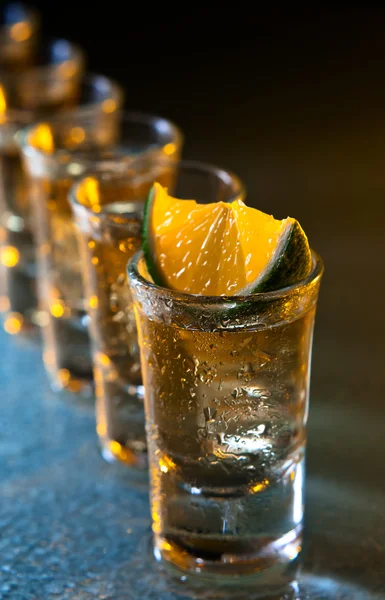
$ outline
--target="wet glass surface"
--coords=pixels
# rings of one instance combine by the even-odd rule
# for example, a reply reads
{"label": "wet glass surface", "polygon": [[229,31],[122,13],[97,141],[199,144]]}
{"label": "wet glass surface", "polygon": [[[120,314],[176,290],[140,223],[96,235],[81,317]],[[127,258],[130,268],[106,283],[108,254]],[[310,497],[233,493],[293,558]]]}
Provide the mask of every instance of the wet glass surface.
{"label": "wet glass surface", "polygon": [[[81,600],[101,599],[108,600],[170,600],[230,598],[229,594],[215,594],[207,588],[195,591],[188,581],[173,580],[158,567],[152,557],[146,475],[132,475],[125,467],[106,464],[100,457],[95,433],[92,403],[77,401],[71,396],[54,395],[48,387],[37,344],[0,333],[0,374],[2,407],[0,422],[0,529],[0,599],[29,600],[39,598]],[[359,407],[346,410],[330,379],[326,384],[334,398],[333,412],[329,402],[321,403],[321,372],[314,375],[313,405],[311,415],[308,469],[305,568],[296,590],[285,598],[304,600],[345,600],[385,598],[385,509],[383,500],[384,482],[380,480],[376,462],[381,462],[384,448],[382,421],[377,414],[362,413]],[[322,352],[322,334],[318,342],[318,353]]]}
{"label": "wet glass surface", "polygon": [[[202,49],[198,54],[195,23],[186,42],[186,29],[170,22],[163,53],[159,51],[159,19],[155,19],[151,36],[147,18],[133,20],[138,44],[153,39],[152,49],[139,65],[110,60],[120,50],[126,57],[127,21],[121,42],[109,41],[110,55],[102,43],[97,54],[94,30],[89,46],[95,64],[134,90],[136,106],[173,118],[186,133],[186,158],[199,158],[233,170],[246,182],[249,203],[282,219],[289,214],[299,220],[325,264],[315,327],[307,465],[305,569],[296,593],[299,600],[377,600],[385,598],[385,485],[384,252],[385,193],[384,158],[384,22],[375,11],[365,15],[359,8],[352,19],[342,9],[298,26],[297,17],[276,19],[276,6],[259,31],[251,18],[247,37],[245,18],[234,24],[234,10],[230,11],[226,30],[208,23],[200,38]],[[191,592],[188,582],[170,582],[151,559],[147,481],[133,481],[129,474],[103,462],[98,452],[92,407],[50,393],[37,348],[0,333],[0,596],[1,600],[96,600],[178,600],[210,598],[211,590]],[[216,29],[229,46],[206,52]],[[67,19],[68,26],[74,23],[72,11],[61,11],[60,20]],[[83,42],[87,28],[79,21],[78,40]],[[103,11],[99,31],[105,30],[108,11]],[[183,41],[183,50],[177,62],[175,48]],[[143,72],[152,74],[144,86]]]}

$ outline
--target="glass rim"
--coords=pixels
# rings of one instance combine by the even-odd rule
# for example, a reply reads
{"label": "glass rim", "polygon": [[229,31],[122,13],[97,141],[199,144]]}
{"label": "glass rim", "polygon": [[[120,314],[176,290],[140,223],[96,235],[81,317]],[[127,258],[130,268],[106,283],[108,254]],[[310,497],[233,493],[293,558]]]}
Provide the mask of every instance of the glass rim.
{"label": "glass rim", "polygon": [[211,305],[226,305],[227,309],[232,304],[236,305],[253,302],[264,302],[276,300],[281,300],[299,293],[320,280],[323,274],[324,268],[322,259],[316,251],[311,249],[313,261],[313,267],[311,272],[308,276],[293,284],[276,290],[253,293],[245,295],[232,295],[222,296],[198,295],[175,291],[156,284],[150,281],[140,274],[138,268],[138,264],[141,259],[145,260],[144,254],[143,250],[138,250],[127,265],[127,271],[128,279],[144,287],[149,291],[165,299],[172,300],[179,303],[192,306]]}
{"label": "glass rim", "polygon": [[103,113],[107,116],[112,113],[104,112],[101,107],[105,100],[112,100],[116,102],[116,108],[113,112],[122,111],[121,107],[124,101],[124,89],[118,82],[111,78],[102,74],[89,72],[82,78],[81,85],[93,83],[98,80],[103,80],[109,83],[110,89],[109,97],[101,101],[93,102],[89,102],[71,107],[62,109],[60,112],[51,114],[45,119],[42,118],[37,120],[34,115],[34,111],[13,109],[6,110],[4,114],[6,120],[20,123],[21,129],[16,136],[18,145],[27,153],[32,152],[34,155],[52,157],[72,154],[76,154],[77,151],[72,152],[68,149],[64,149],[60,148],[51,153],[46,152],[33,146],[28,142],[27,137],[33,129],[42,124],[54,125],[64,123],[73,119],[86,119],[92,117],[93,111]]}
{"label": "glass rim", "polygon": [[38,44],[38,48],[45,49],[51,48],[54,44],[61,43],[65,43],[68,47],[70,51],[70,56],[56,63],[45,62],[41,64],[32,65],[23,71],[9,74],[10,79],[23,79],[30,76],[47,77],[61,65],[72,60],[78,61],[80,65],[84,65],[86,60],[86,55],[84,50],[76,43],[68,39],[61,37],[49,37],[41,39]]}
{"label": "glass rim", "polygon": [[[44,151],[36,148],[30,144],[27,139],[31,131],[41,123],[52,125],[63,123],[67,119],[75,116],[75,119],[86,119],[92,116],[88,111],[93,110],[103,112],[100,108],[103,102],[100,102],[87,104],[64,111],[59,114],[44,120],[28,124],[18,133],[18,143],[25,154],[49,158],[53,159],[68,156],[82,156],[87,155],[87,151],[77,150],[72,151],[68,149],[59,148],[50,153]],[[176,124],[166,118],[148,113],[137,111],[126,111],[118,106],[115,112],[119,112],[121,125],[128,122],[142,123],[150,125],[154,123],[166,123],[170,129],[174,137],[174,141],[180,149],[182,145],[184,138],[182,131]],[[118,148],[124,148],[123,144],[118,143],[103,151],[116,152]],[[115,85],[117,90],[122,90],[121,86],[113,80],[105,76],[101,76]],[[116,159],[123,158],[124,154],[116,154]],[[157,148],[161,151],[167,144],[163,144]],[[108,117],[110,113],[106,112],[104,116]],[[123,91],[122,93],[122,102],[123,100]]]}
{"label": "glass rim", "polygon": [[[59,37],[57,38],[50,38],[42,41],[48,47],[57,42],[63,41],[70,46],[71,52],[71,57],[65,59],[57,63],[47,64],[32,66],[26,70],[19,73],[18,72],[7,75],[10,81],[19,79],[21,81],[27,77],[36,77],[41,79],[48,78],[62,65],[72,60],[76,61],[79,65],[79,73],[76,73],[76,76],[80,75],[83,71],[86,59],[85,53],[79,45],[71,41],[64,38]],[[27,108],[15,108],[6,106],[5,111],[1,114],[2,120],[0,124],[18,122],[23,126],[34,125],[36,122],[36,110]],[[87,77],[86,75],[83,80]]]}
{"label": "glass rim", "polygon": [[[181,159],[179,160],[165,157],[160,159],[155,159],[156,165],[179,169],[187,169],[204,171],[210,174],[216,174],[224,181],[227,179],[235,184],[235,192],[230,202],[237,199],[244,199],[246,195],[245,186],[238,176],[229,170],[218,167],[212,164],[197,160]],[[116,218],[117,214],[113,211],[109,211],[107,207],[120,201],[118,200],[101,206],[101,212],[94,212],[91,207],[86,206],[79,201],[76,195],[79,188],[87,177],[93,176],[101,178],[104,172],[89,169],[71,188],[69,195],[69,199],[72,206],[78,210],[84,210],[89,216],[104,218]],[[122,171],[108,170],[104,171],[119,180],[125,179],[126,174],[123,168],[134,167],[142,161],[146,161],[146,155],[138,157],[133,161],[127,162],[128,156],[123,155],[100,161],[100,165],[102,163],[109,165],[117,164],[122,167]],[[137,200],[127,201],[127,204],[138,204]]]}

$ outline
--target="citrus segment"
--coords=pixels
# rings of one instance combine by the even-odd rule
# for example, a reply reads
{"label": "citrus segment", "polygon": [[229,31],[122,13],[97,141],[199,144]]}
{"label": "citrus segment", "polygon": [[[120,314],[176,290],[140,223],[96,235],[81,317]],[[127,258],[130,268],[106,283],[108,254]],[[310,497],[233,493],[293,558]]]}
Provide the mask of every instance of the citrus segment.
{"label": "citrus segment", "polygon": [[311,253],[306,236],[297,221],[291,218],[276,220],[271,216],[247,206],[240,200],[229,203],[200,204],[193,200],[180,200],[169,195],[159,183],[154,183],[146,203],[144,219],[143,246],[148,269],[155,283],[180,292],[210,296],[239,295],[271,290],[290,285],[306,276],[311,268]]}

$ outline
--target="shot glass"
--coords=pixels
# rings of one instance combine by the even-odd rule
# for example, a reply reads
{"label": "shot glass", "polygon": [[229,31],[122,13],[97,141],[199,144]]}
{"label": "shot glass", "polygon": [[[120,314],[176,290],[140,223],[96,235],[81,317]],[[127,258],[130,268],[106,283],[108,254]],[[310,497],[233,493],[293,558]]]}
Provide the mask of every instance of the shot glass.
{"label": "shot glass", "polygon": [[18,2],[10,2],[3,7],[0,11],[0,71],[17,72],[24,70],[33,64],[35,59],[39,26],[39,17],[36,11]]}
{"label": "shot glass", "polygon": [[[158,149],[144,158],[134,160],[127,158],[99,164],[99,172],[89,176],[79,182],[71,192],[72,204],[78,228],[87,308],[90,319],[90,332],[93,351],[96,403],[97,429],[103,456],[108,461],[117,460],[131,466],[143,467],[147,465],[147,453],[144,422],[143,389],[136,327],[131,298],[126,276],[127,262],[140,247],[143,209],[144,201],[155,179],[168,186],[173,178],[181,146],[182,136],[177,128],[163,119],[142,116],[140,120],[143,134],[152,132],[153,142],[158,136]],[[161,159],[165,148],[173,153],[168,155],[166,162]]]}
{"label": "shot glass", "polygon": [[[308,278],[291,287],[272,292],[241,297],[207,297],[179,293],[154,285],[147,272],[141,251],[128,264],[128,274],[138,329],[145,400],[150,469],[151,499],[155,557],[173,570],[201,581],[211,581],[221,586],[233,585],[250,587],[254,593],[281,593],[295,577],[302,543],[304,472],[312,334],[318,292],[322,271],[321,259],[314,253],[312,271]],[[177,186],[177,197],[205,199],[205,194],[194,194]],[[213,202],[219,199],[213,187],[210,192]]]}
{"label": "shot glass", "polygon": [[37,310],[35,251],[31,226],[31,208],[18,146],[16,142],[17,133],[28,124],[45,115],[60,109],[67,109],[77,102],[84,62],[83,54],[77,47],[63,40],[56,40],[43,47],[42,65],[16,73],[0,74],[0,306],[6,331],[13,334],[29,332],[36,329],[38,315]]}
{"label": "shot glass", "polygon": [[42,329],[44,362],[53,390],[82,391],[87,397],[92,391],[92,364],[81,274],[80,260],[73,217],[68,198],[69,191],[73,183],[91,164],[101,149],[114,145],[117,141],[123,95],[119,86],[103,76],[88,76],[83,83],[81,101],[78,107],[57,115],[47,122],[34,124],[21,132],[19,141],[28,182],[28,195],[32,208],[32,224],[37,250],[37,280],[39,312],[39,323]]}

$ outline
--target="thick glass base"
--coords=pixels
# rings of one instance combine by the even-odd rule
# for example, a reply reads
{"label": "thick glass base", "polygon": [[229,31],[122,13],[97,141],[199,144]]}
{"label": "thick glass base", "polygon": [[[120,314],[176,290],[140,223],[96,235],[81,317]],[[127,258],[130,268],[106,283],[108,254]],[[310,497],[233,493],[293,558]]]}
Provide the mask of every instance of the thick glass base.
{"label": "thick glass base", "polygon": [[119,462],[130,467],[141,469],[146,469],[148,466],[148,459],[146,449],[137,449],[123,446],[116,441],[107,439],[100,439],[101,451],[102,456],[106,462],[111,463]]}
{"label": "thick glass base", "polygon": [[[117,461],[131,467],[144,468],[148,466],[143,398],[144,394],[143,384],[136,384],[128,381],[128,376],[121,367],[122,365],[111,359],[104,353],[99,352],[95,361],[96,406],[97,420],[97,431],[102,449],[102,454],[107,462]],[[105,365],[100,367],[100,356],[105,358]]]}
{"label": "thick glass base", "polygon": [[[269,598],[289,588],[291,583],[295,580],[298,572],[302,538],[302,532],[300,526],[275,540],[261,540],[258,548],[255,539],[253,543],[254,551],[250,552],[248,541],[234,541],[226,551],[222,542],[211,540],[206,544],[204,539],[199,540],[200,551],[196,549],[198,545],[188,546],[175,543],[172,539],[159,535],[155,535],[154,550],[155,558],[172,573],[179,576],[188,575],[189,580],[196,584],[209,584],[221,588],[231,588],[235,585],[237,589],[246,588],[252,590],[254,598]],[[201,550],[205,545],[207,550]]]}
{"label": "thick glass base", "polygon": [[94,389],[92,373],[83,375],[79,375],[66,368],[59,369],[58,371],[52,371],[46,364],[46,369],[50,382],[51,389],[55,392],[65,391],[74,394],[78,394],[86,399],[94,398]]}
{"label": "thick glass base", "polygon": [[67,369],[63,369],[58,373],[58,377],[50,377],[50,386],[53,392],[58,392],[65,391],[74,394],[78,394],[84,398],[89,399],[94,397],[94,388],[92,379],[82,379],[71,375]]}

